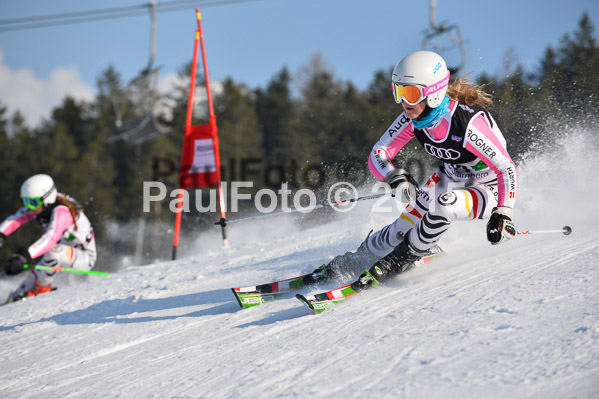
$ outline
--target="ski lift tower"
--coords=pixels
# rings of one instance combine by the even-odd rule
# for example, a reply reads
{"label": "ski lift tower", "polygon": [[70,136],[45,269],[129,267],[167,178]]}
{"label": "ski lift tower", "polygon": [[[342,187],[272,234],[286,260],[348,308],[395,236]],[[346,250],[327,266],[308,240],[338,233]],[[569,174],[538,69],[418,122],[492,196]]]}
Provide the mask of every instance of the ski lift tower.
{"label": "ski lift tower", "polygon": [[156,35],[157,25],[156,21],[155,8],[157,4],[157,0],[152,0],[148,5],[150,13],[151,21],[150,55],[148,64],[140,73],[124,90],[132,95],[136,95],[143,106],[143,113],[135,118],[124,122],[122,120],[122,111],[117,99],[113,98],[113,105],[115,109],[116,117],[115,125],[116,129],[115,134],[106,140],[110,143],[122,140],[138,145],[144,142],[152,140],[169,133],[171,129],[161,125],[155,116],[156,90],[159,68],[153,67],[154,60],[156,52]]}
{"label": "ski lift tower", "polygon": [[422,44],[422,50],[428,50],[435,51],[445,59],[448,65],[452,80],[456,78],[459,72],[464,68],[466,61],[466,54],[465,43],[462,37],[460,27],[456,24],[450,24],[443,22],[439,25],[436,24],[436,0],[429,0],[430,12],[430,28],[424,31],[424,38]]}
{"label": "ski lift tower", "polygon": [[[141,151],[141,144],[170,133],[171,129],[160,125],[155,115],[155,108],[159,68],[153,67],[156,51],[156,37],[157,25],[155,11],[157,0],[153,0],[148,4],[151,20],[150,54],[147,66],[141,71],[139,75],[130,82],[124,90],[127,97],[135,97],[142,106],[142,113],[130,120],[122,122],[123,107],[127,106],[127,99],[119,100],[118,95],[113,95],[112,101],[116,116],[115,125],[115,133],[107,139],[108,144],[122,140],[134,144],[137,156]],[[146,222],[143,212],[138,221],[137,232],[134,257],[138,263],[142,260]]]}

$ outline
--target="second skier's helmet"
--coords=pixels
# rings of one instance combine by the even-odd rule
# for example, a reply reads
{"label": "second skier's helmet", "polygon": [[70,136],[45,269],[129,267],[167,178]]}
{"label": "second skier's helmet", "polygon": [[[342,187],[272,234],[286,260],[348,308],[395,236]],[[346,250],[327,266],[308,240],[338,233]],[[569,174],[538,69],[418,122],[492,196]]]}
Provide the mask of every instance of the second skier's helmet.
{"label": "second skier's helmet", "polygon": [[38,174],[29,178],[22,184],[21,191],[21,198],[25,206],[30,209],[34,210],[43,205],[51,204],[55,202],[57,197],[57,191],[53,179],[49,176],[45,174]]}
{"label": "second skier's helmet", "polygon": [[392,76],[392,85],[394,97],[398,104],[403,100],[409,104],[414,105],[426,99],[427,105],[431,108],[435,108],[439,106],[446,95],[450,74],[445,61],[440,55],[430,51],[417,51],[408,55],[398,62],[393,71]]}

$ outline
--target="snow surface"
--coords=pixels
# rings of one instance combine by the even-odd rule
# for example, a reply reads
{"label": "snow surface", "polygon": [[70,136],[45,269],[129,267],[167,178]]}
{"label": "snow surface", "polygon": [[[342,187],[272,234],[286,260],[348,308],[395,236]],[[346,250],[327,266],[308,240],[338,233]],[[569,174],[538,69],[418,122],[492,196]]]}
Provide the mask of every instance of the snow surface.
{"label": "snow surface", "polygon": [[[230,249],[221,249],[218,228],[200,237],[193,253],[184,254],[181,260],[127,268],[107,277],[72,278],[62,274],[58,291],[0,308],[0,397],[5,398],[331,398],[595,398],[599,397],[599,255],[597,146],[581,136],[571,138],[558,154],[533,158],[519,165],[520,189],[515,219],[519,229],[552,229],[571,224],[573,235],[554,234],[521,236],[496,247],[486,243],[484,221],[454,224],[441,243],[447,254],[380,287],[367,291],[317,316],[293,297],[242,311],[229,288],[257,284],[302,274],[347,250],[355,249],[370,229],[377,229],[392,221],[399,213],[369,213],[374,201],[361,202],[355,210],[329,223],[324,222],[302,230],[289,214],[229,226]],[[4,280],[2,288],[15,283],[19,280]]]}

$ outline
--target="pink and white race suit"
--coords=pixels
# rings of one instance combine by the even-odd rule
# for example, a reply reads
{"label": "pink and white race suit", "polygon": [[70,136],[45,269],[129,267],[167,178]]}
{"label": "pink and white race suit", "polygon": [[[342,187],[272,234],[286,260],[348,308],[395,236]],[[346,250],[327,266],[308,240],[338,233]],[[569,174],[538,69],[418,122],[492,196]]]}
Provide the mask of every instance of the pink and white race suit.
{"label": "pink and white race suit", "polygon": [[418,249],[425,250],[433,246],[453,221],[483,219],[489,217],[494,207],[499,206],[513,208],[517,192],[517,173],[515,165],[506,149],[506,141],[491,115],[481,107],[469,107],[452,100],[445,115],[430,128],[416,129],[404,112],[393,122],[373,148],[369,158],[369,167],[374,176],[381,180],[395,168],[390,162],[409,141],[416,138],[427,153],[443,162],[420,190],[418,198],[408,205],[397,220],[369,237],[367,243],[369,250],[382,258],[397,246],[405,234],[409,234],[410,242]]}
{"label": "pink and white race suit", "polygon": [[[32,259],[42,257],[40,264],[49,266],[82,270],[90,270],[95,264],[97,256],[95,240],[92,226],[83,211],[79,211],[75,221],[67,207],[56,202],[46,206],[42,212],[37,217],[33,211],[25,207],[21,208],[13,215],[0,224],[0,232],[7,236],[29,221],[36,219],[45,233],[27,249]],[[48,285],[52,283],[55,277],[56,271],[34,270],[21,285],[17,291],[21,292],[29,290],[33,285],[36,276],[41,284]],[[61,193],[57,194],[74,203],[73,199]],[[15,290],[12,295],[18,295]]]}

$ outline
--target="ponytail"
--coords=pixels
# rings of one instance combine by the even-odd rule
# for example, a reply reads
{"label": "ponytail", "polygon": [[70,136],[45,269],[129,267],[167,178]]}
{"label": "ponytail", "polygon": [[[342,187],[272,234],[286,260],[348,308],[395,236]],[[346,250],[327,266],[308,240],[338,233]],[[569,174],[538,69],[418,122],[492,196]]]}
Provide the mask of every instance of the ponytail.
{"label": "ponytail", "polygon": [[475,105],[478,105],[484,108],[490,108],[493,103],[491,95],[483,91],[481,87],[475,85],[472,81],[465,77],[461,77],[450,85],[447,90],[447,95],[453,100],[471,107]]}

